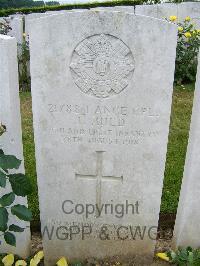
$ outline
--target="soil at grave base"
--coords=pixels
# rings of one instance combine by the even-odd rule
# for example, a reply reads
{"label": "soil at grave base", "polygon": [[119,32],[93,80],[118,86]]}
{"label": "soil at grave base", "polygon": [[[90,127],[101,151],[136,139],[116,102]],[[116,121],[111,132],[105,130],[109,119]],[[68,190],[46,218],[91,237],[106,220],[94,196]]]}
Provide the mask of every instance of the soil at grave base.
{"label": "soil at grave base", "polygon": [[[158,265],[162,266],[169,265],[169,263],[165,262],[155,259],[153,263],[143,262],[147,259],[143,258],[135,257],[126,258],[122,263],[118,257],[114,257],[112,258],[106,259],[102,261],[103,260],[98,260],[94,258],[88,258],[88,259],[84,264],[84,266],[154,266]],[[164,230],[160,230],[158,233],[159,238],[158,238],[156,246],[156,250],[155,253],[160,252],[164,252],[170,249],[171,247],[172,229],[166,229]],[[32,232],[32,249],[31,254],[33,255],[40,250],[42,250],[42,241],[40,233],[36,232]],[[137,261],[137,263],[135,262],[133,261]],[[39,265],[43,266],[43,264]]]}

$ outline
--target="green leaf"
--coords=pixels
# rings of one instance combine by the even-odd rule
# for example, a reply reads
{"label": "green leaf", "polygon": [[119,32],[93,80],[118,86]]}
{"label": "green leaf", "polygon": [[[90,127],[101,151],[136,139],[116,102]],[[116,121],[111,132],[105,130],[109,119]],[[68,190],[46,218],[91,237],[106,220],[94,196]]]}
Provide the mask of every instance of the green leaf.
{"label": "green leaf", "polygon": [[188,261],[192,266],[192,264],[194,261],[194,257],[193,252],[190,251],[188,257]]}
{"label": "green leaf", "polygon": [[11,155],[9,155],[1,154],[0,157],[0,167],[3,169],[18,169],[21,163],[21,160],[17,159],[15,156]]}
{"label": "green leaf", "polygon": [[14,202],[15,198],[15,194],[12,192],[7,194],[6,194],[1,197],[0,200],[0,204],[2,207],[9,206]]}
{"label": "green leaf", "polygon": [[16,238],[14,234],[10,232],[5,232],[4,237],[5,240],[7,244],[11,245],[12,246],[16,246]]}
{"label": "green leaf", "polygon": [[82,266],[84,265],[80,262],[76,262],[72,263],[72,266]]}
{"label": "green leaf", "polygon": [[5,232],[7,229],[8,217],[8,213],[6,209],[7,208],[0,207],[0,231]]}
{"label": "green leaf", "polygon": [[188,254],[186,249],[181,249],[180,252],[179,258],[183,261],[187,261]]}
{"label": "green leaf", "polygon": [[192,247],[188,246],[186,249],[187,252],[193,252],[193,251]]}
{"label": "green leaf", "polygon": [[16,225],[13,224],[9,226],[9,231],[18,232],[22,232],[26,229],[24,228],[22,228]]}
{"label": "green leaf", "polygon": [[23,174],[11,174],[10,176],[9,174],[9,179],[12,189],[15,194],[19,196],[23,196],[23,197],[27,195],[28,194],[30,194],[32,190],[31,185],[27,177]]}
{"label": "green leaf", "polygon": [[5,188],[6,184],[6,174],[4,173],[0,170],[0,187],[1,187]]}
{"label": "green leaf", "polygon": [[12,214],[17,216],[20,219],[26,221],[31,221],[32,219],[32,213],[26,206],[18,204],[19,205],[15,205],[11,207],[11,212]]}

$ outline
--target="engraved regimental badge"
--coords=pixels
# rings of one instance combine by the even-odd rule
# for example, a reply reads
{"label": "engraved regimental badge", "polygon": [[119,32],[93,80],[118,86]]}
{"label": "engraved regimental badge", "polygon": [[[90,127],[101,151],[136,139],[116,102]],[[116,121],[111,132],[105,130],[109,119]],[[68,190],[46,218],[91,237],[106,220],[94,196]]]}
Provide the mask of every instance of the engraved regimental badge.
{"label": "engraved regimental badge", "polygon": [[89,37],[80,42],[76,47],[73,52],[70,67],[71,71],[75,84],[79,87],[81,91],[89,95],[92,95],[96,97],[103,98],[108,97],[112,95],[118,94],[126,88],[133,73],[134,69],[134,59],[131,51],[127,45],[120,39],[108,34],[97,34]]}

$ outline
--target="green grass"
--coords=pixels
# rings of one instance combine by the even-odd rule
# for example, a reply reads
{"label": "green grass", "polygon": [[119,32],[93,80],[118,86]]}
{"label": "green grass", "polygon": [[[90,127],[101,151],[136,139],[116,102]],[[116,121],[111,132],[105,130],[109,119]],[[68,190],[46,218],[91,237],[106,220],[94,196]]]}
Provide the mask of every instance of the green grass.
{"label": "green grass", "polygon": [[[180,87],[176,87],[174,90],[172,110],[169,139],[164,185],[161,208],[161,211],[165,213],[172,213],[176,212],[178,202],[179,194],[183,172],[184,163],[187,144],[192,107],[194,85],[186,85],[184,89]],[[39,212],[37,191],[34,146],[33,136],[31,102],[31,97],[30,93],[24,92],[20,94],[21,101],[22,121],[23,132],[24,152],[26,173],[31,180],[34,190],[32,194],[28,197],[30,207],[33,213],[34,220],[39,220]]]}
{"label": "green grass", "polygon": [[181,184],[184,166],[185,157],[186,153],[188,138],[190,123],[192,108],[193,99],[194,85],[186,85],[184,90],[179,86],[176,87],[174,91],[171,117],[168,147],[166,165],[163,191],[161,207],[161,212],[168,213],[172,213],[176,212]]}
{"label": "green grass", "polygon": [[20,93],[21,105],[22,122],[24,151],[25,167],[27,176],[30,178],[32,186],[33,186],[33,192],[28,198],[29,207],[31,208],[33,215],[33,219],[35,220],[39,220],[39,206],[38,201],[37,180],[36,173],[35,156],[34,139],[33,135],[32,114],[31,98],[31,94],[27,92],[22,92],[24,93]]}

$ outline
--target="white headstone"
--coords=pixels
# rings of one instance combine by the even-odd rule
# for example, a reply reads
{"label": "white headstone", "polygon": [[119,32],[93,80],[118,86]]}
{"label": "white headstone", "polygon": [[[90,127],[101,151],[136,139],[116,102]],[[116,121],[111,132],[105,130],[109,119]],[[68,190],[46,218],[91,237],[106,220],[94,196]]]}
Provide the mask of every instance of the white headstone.
{"label": "white headstone", "polygon": [[157,7],[157,18],[161,19],[165,19],[165,18],[169,19],[170,16],[178,16],[178,9],[177,4],[167,3],[163,4],[158,4]]}
{"label": "white headstone", "polygon": [[73,9],[75,10],[66,10],[54,11],[50,11],[42,13],[32,13],[25,16],[25,33],[27,37],[27,41],[28,40],[29,32],[29,24],[30,20],[48,16],[53,15],[63,14],[67,14],[72,12],[74,11],[79,12],[86,11],[82,9],[76,9],[78,10]]}
{"label": "white headstone", "polygon": [[[159,214],[167,146],[176,48],[176,25],[143,16],[137,16],[123,12],[85,11],[87,12],[72,12],[66,15],[56,15],[30,21],[30,43],[33,109],[40,208],[46,265],[52,266],[60,256],[66,256],[71,260],[94,256],[100,258],[111,256],[143,255],[144,260],[153,256],[155,244],[155,235]],[[137,225],[144,234],[143,240],[138,236],[133,240]],[[83,206],[91,211],[95,211],[87,216],[86,210],[82,211]],[[46,230],[53,233],[49,240]],[[102,213],[99,218],[98,210],[102,207]],[[66,214],[71,208],[75,209],[70,214]]]}
{"label": "white headstone", "polygon": [[135,8],[135,14],[138,15],[143,15],[157,18],[157,5],[136,5]]}
{"label": "white headstone", "polygon": [[111,7],[98,7],[92,8],[89,10],[96,11],[118,11],[123,12],[134,13],[134,6],[113,6]]}
{"label": "white headstone", "polygon": [[114,6],[110,7],[106,7],[98,6],[100,7],[96,7],[90,8],[90,10],[95,11],[116,11],[116,8],[118,8]]}
{"label": "white headstone", "polygon": [[133,6],[115,6],[115,10],[120,11],[128,12],[129,13],[135,13],[135,7]]}
{"label": "white headstone", "polygon": [[25,32],[27,40],[28,40],[29,32],[29,21],[32,19],[40,18],[41,17],[46,16],[46,13],[30,13],[32,14],[25,15],[25,20],[24,18],[25,24]]}
{"label": "white headstone", "polygon": [[[19,92],[18,79],[17,54],[17,44],[15,39],[8,36],[0,35],[0,120],[6,127],[6,132],[0,138],[0,148],[3,148],[5,154],[15,155],[17,158],[22,160],[22,164],[19,171],[24,174],[23,152],[22,141],[21,122],[20,111]],[[10,222],[11,223],[17,224],[23,228],[27,227],[23,233],[16,233],[17,239],[17,244],[16,248],[7,245],[3,242],[0,246],[0,253],[13,253],[25,257],[29,255],[30,243],[30,236],[29,223],[21,221],[18,219],[13,218]],[[27,205],[27,200],[23,197],[16,197],[15,204]],[[0,193],[0,197],[5,194],[11,191],[6,189],[1,188]]]}
{"label": "white headstone", "polygon": [[200,54],[199,57],[199,63],[198,67],[196,83],[196,87],[194,97],[193,109],[191,122],[189,139],[187,151],[183,178],[181,191],[179,201],[174,232],[174,243],[176,247],[183,246],[185,247],[190,246],[195,248],[199,248],[200,244],[199,236],[200,234],[200,226],[199,219],[200,221],[199,204],[200,196],[199,192],[200,188],[199,174],[200,170],[200,116],[199,117],[200,107]]}
{"label": "white headstone", "polygon": [[12,37],[15,37],[17,41],[18,44],[22,44],[23,42],[23,18],[21,17],[11,17],[10,20],[10,27],[13,29],[9,31],[8,35]]}
{"label": "white headstone", "polygon": [[200,18],[199,20],[200,14],[200,2],[185,2],[177,4],[171,3],[164,3],[153,5],[136,5],[135,8],[135,14],[149,16],[161,19],[168,18],[168,20],[170,16],[177,16],[178,18],[178,22],[183,22],[185,18],[187,16],[191,17],[192,21],[196,23],[197,27],[200,27]]}
{"label": "white headstone", "polygon": [[192,20],[195,19],[199,19],[200,17],[200,2],[183,2],[185,3],[181,3],[177,5],[178,7],[178,16],[181,21],[182,21],[186,18],[184,17],[190,16]]}

